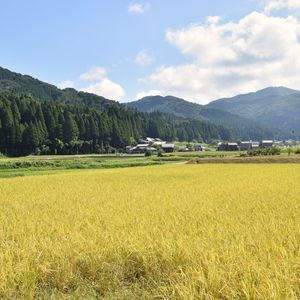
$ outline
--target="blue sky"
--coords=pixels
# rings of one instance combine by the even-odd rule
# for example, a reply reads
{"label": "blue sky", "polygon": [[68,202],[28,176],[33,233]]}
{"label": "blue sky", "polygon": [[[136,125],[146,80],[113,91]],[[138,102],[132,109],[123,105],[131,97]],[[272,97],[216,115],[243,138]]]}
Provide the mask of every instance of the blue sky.
{"label": "blue sky", "polygon": [[[171,94],[201,103],[205,103],[221,96],[230,96],[240,92],[252,91],[270,85],[288,85],[295,88],[300,88],[300,83],[295,74],[300,64],[286,57],[286,48],[277,46],[283,43],[294,50],[288,54],[292,59],[299,49],[299,24],[297,15],[300,5],[298,0],[231,0],[227,1],[199,0],[156,0],[140,1],[114,0],[110,1],[92,0],[25,0],[11,0],[1,2],[0,34],[1,38],[0,57],[0,65],[13,71],[31,75],[42,80],[62,87],[70,86],[122,101],[129,101],[148,94]],[[262,37],[268,41],[261,41]]]}

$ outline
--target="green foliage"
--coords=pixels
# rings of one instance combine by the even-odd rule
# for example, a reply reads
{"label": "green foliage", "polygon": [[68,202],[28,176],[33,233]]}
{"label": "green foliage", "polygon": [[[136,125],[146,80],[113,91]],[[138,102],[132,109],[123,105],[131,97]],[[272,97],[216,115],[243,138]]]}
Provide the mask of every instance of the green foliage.
{"label": "green foliage", "polygon": [[149,150],[146,150],[145,155],[145,157],[149,157],[152,156],[153,153]]}
{"label": "green foliage", "polygon": [[34,98],[40,101],[50,101],[63,103],[68,104],[77,104],[86,105],[90,107],[96,107],[100,108],[104,107],[108,107],[112,105],[121,105],[114,101],[109,100],[99,96],[83,92],[79,92],[74,89],[68,88],[63,90],[59,89],[55,86],[38,80],[31,77],[31,76],[19,74],[0,67],[0,91],[11,92],[17,95],[30,95]]}
{"label": "green foliage", "polygon": [[157,157],[163,157],[164,155],[164,151],[163,153],[162,149],[159,149],[157,153]]}
{"label": "green foliage", "polygon": [[114,153],[119,149],[123,149],[141,137],[148,136],[158,137],[167,140],[191,141],[198,138],[208,140],[229,137],[230,133],[224,128],[205,122],[185,119],[159,112],[145,113],[140,113],[119,105],[107,107],[102,109],[77,105],[64,104],[47,101],[37,101],[31,97],[22,95],[18,96],[11,93],[0,93],[0,152],[12,156],[17,156],[31,154],[74,154],[97,153]]}
{"label": "green foliage", "polygon": [[[123,149],[138,139],[147,136],[157,137],[170,141],[194,141],[209,142],[213,140],[232,140],[240,136],[241,132],[235,130],[219,121],[224,113],[215,115],[214,119],[203,117],[193,120],[191,115],[170,114],[156,111],[149,113],[142,113],[118,103],[99,96],[70,89],[61,90],[54,86],[24,75],[14,73],[0,67],[0,151],[9,155],[23,155],[32,153],[51,154],[96,153],[109,153],[116,152],[116,149]],[[232,120],[237,120],[235,115]],[[212,120],[215,124],[208,122]]]}
{"label": "green foliage", "polygon": [[[211,109],[217,109],[229,112],[243,118],[248,118],[268,128],[273,128],[277,137],[281,139],[300,139],[300,93],[299,91],[281,87],[270,87],[272,88],[267,88],[254,93],[239,95],[232,98],[226,98],[211,102],[206,106]],[[269,139],[273,139],[272,135]]]}
{"label": "green foliage", "polygon": [[300,148],[299,148],[295,150],[295,154],[296,154],[300,155]]}
{"label": "green foliage", "polygon": [[[175,114],[177,116],[203,121],[208,121],[214,124],[217,124],[227,129],[227,135],[224,134],[224,140],[229,140],[233,136],[237,139],[246,139],[259,140],[264,138],[273,136],[271,131],[257,124],[256,122],[252,121],[246,117],[242,117],[220,109],[212,108],[194,103],[178,98],[171,96],[164,97],[160,96],[149,96],[137,101],[131,102],[127,104],[129,107],[134,108],[142,112],[147,112],[158,111]],[[200,136],[197,137],[197,142],[203,142]]]}
{"label": "green foliage", "polygon": [[270,147],[272,148],[267,148],[251,149],[247,151],[247,155],[250,156],[269,156],[280,155],[281,153],[281,149],[277,147]]}

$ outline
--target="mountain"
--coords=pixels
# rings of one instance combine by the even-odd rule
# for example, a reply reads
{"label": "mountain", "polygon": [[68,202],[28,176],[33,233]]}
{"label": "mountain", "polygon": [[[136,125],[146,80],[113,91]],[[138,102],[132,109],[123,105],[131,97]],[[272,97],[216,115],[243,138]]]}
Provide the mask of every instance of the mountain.
{"label": "mountain", "polygon": [[256,122],[241,116],[235,115],[227,111],[216,108],[212,108],[187,101],[183,99],[170,96],[163,97],[161,96],[150,96],[134,102],[126,103],[130,108],[134,108],[142,112],[148,112],[159,111],[167,113],[171,113],[181,117],[210,122],[224,126],[236,132],[241,139],[253,139],[271,138],[273,135],[272,131],[267,129],[263,126],[259,126]]}
{"label": "mountain", "polygon": [[116,149],[123,149],[138,139],[147,136],[157,137],[167,140],[191,141],[195,140],[208,142],[214,139],[230,140],[238,138],[237,134],[226,127],[201,120],[190,119],[161,112],[143,113],[114,101],[92,94],[80,92],[73,89],[67,89],[61,90],[54,86],[25,75],[11,72],[0,67],[0,153],[15,156],[24,155],[32,153],[53,154],[58,153],[63,154],[86,153],[108,153]]}
{"label": "mountain", "polygon": [[262,125],[267,126],[275,131],[278,136],[282,138],[289,137],[300,138],[300,93],[299,91],[283,87],[270,87],[253,93],[240,95],[230,98],[219,99],[208,104],[207,107],[214,109],[220,109],[240,116],[241,117],[246,117]]}
{"label": "mountain", "polygon": [[53,101],[66,104],[81,104],[100,108],[107,107],[113,105],[119,105],[118,102],[106,99],[103,97],[92,94],[77,91],[71,88],[64,89],[60,89],[53,85],[46,83],[27,75],[24,75],[10,71],[1,67],[0,68],[0,91],[5,92],[10,92],[16,95],[29,95],[38,100],[43,101]]}

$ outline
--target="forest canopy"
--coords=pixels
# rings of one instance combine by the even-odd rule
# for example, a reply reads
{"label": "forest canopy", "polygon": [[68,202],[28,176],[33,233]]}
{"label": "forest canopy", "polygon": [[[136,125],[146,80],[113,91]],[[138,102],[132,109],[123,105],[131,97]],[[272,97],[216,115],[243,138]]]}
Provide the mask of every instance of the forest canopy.
{"label": "forest canopy", "polygon": [[214,125],[208,122],[186,119],[159,112],[143,113],[118,105],[109,105],[102,109],[79,104],[74,105],[51,101],[38,101],[27,95],[21,95],[10,93],[0,93],[0,152],[12,156],[28,155],[32,153],[41,154],[68,154],[101,153],[110,153],[118,149],[123,149],[137,139],[148,136],[161,138],[170,141],[176,140],[183,141],[209,141],[213,139],[221,139],[228,140],[234,136],[233,132],[221,126]]}

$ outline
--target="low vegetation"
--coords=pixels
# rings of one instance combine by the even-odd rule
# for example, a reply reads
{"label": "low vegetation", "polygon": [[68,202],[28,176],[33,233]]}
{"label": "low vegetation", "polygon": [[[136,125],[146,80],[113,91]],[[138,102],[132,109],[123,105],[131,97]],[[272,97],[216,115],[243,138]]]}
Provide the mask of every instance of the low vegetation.
{"label": "low vegetation", "polygon": [[300,289],[299,274],[300,240],[299,202],[300,186],[300,165],[169,165],[144,168],[78,171],[64,174],[6,179],[0,179],[0,218],[1,222],[0,237],[0,299],[229,299],[299,299]]}
{"label": "low vegetation", "polygon": [[298,148],[295,150],[295,154],[296,154],[300,155],[300,148]]}
{"label": "low vegetation", "polygon": [[265,148],[251,149],[247,151],[247,155],[250,156],[269,156],[280,155],[282,151],[281,148],[277,147],[271,147],[269,148]]}
{"label": "low vegetation", "polygon": [[[171,162],[171,159],[161,160],[163,159],[146,159],[142,157],[139,158],[121,157],[108,158],[104,157],[98,158],[97,156],[93,157],[65,157],[57,158],[48,156],[50,157],[38,158],[6,159],[0,160],[0,178],[11,177],[17,177],[29,175],[35,175],[50,174],[77,169],[100,169],[121,168],[156,165]],[[180,161],[182,161],[181,157]]]}

